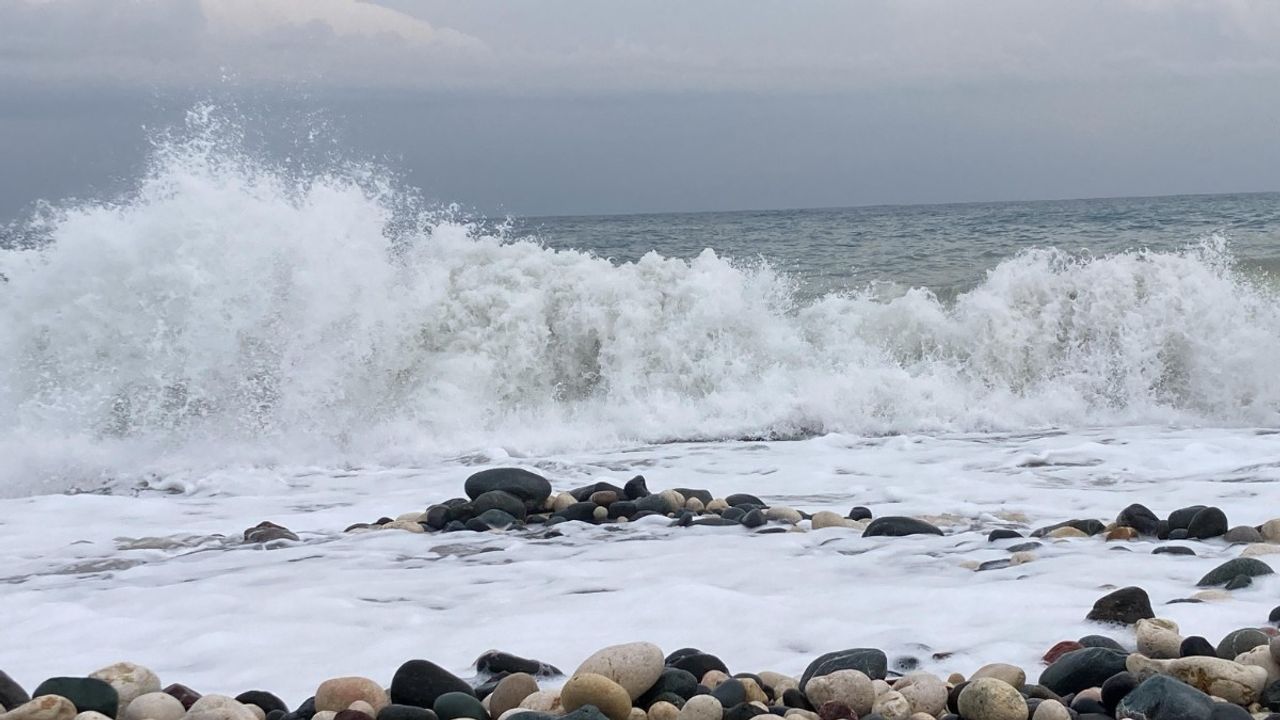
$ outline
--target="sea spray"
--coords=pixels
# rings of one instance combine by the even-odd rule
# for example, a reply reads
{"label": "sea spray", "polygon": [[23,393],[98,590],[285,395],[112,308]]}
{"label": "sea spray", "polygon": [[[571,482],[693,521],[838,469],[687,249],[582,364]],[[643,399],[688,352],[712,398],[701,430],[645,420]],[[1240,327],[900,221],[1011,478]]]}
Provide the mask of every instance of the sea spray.
{"label": "sea spray", "polygon": [[626,264],[480,229],[451,213],[427,210],[389,174],[366,164],[335,164],[318,173],[288,170],[239,150],[235,132],[197,112],[187,136],[159,138],[150,168],[135,190],[114,201],[75,204],[44,212],[39,242],[0,251],[0,444],[9,461],[0,478],[3,494],[93,485],[107,478],[233,466],[403,462],[495,446],[537,452],[680,440],[795,437],[826,433],[955,432],[1108,424],[1274,424],[1280,412],[1280,305],[1273,291],[1238,274],[1221,238],[1174,252],[1129,252],[1090,258],[1049,249],[1029,250],[1000,262],[979,285],[944,302],[922,287],[888,298],[872,289],[798,301],[790,279],[763,263],[743,264],[708,251],[686,260],[651,254]]}

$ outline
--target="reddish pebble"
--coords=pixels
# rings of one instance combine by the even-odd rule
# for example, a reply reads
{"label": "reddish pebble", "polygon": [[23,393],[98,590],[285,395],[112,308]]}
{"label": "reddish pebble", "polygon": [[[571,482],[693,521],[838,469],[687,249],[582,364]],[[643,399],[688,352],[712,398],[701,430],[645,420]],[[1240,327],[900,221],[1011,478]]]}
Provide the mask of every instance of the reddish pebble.
{"label": "reddish pebble", "polygon": [[857,715],[853,713],[850,707],[842,703],[834,701],[829,701],[822,704],[818,710],[819,720],[857,720]]}
{"label": "reddish pebble", "polygon": [[172,696],[179,700],[188,711],[194,703],[202,697],[201,694],[184,685],[176,683],[164,688],[163,692]]}
{"label": "reddish pebble", "polygon": [[1059,642],[1047,651],[1043,657],[1044,664],[1051,664],[1063,655],[1069,652],[1081,649],[1085,647],[1078,642],[1069,640]]}

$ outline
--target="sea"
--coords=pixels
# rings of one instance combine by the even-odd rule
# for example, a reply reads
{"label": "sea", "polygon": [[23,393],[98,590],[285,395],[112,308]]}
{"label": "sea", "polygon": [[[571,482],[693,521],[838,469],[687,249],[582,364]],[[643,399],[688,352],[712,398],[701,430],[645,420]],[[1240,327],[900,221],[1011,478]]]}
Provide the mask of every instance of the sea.
{"label": "sea", "polygon": [[[991,660],[1033,667],[1054,642],[1104,631],[1083,620],[1091,602],[1112,588],[1139,584],[1184,632],[1212,638],[1263,622],[1280,586],[1273,578],[1208,602],[1164,604],[1196,594],[1195,580],[1240,548],[1199,542],[1196,557],[1151,554],[1157,542],[1048,541],[1014,565],[975,573],[978,563],[1010,556],[985,537],[996,526],[1023,530],[1080,516],[1108,520],[1133,501],[1162,514],[1192,504],[1220,505],[1236,526],[1280,515],[1280,193],[579,217],[492,217],[423,199],[390,168],[360,161],[300,169],[249,154],[223,128],[200,128],[156,141],[145,173],[117,196],[88,200],[51,198],[6,224],[0,246],[0,667],[27,685],[129,659],[207,693],[270,687],[296,705],[325,677],[356,674],[387,680],[401,661],[423,656],[463,674],[479,653],[494,647],[570,667],[604,644],[640,640],[717,652],[735,671],[799,673],[816,654],[845,647],[883,647],[900,666],[966,673]],[[809,512],[865,505],[878,515],[929,516],[946,537],[864,538],[846,527],[768,535],[723,528],[668,528],[666,521],[566,528],[559,539],[507,534],[343,533],[344,528],[458,496],[469,473],[507,465],[545,474],[558,490],[644,474],[650,486],[746,492]],[[239,543],[240,531],[265,519],[291,527],[303,541],[271,549]],[[1132,646],[1131,630],[1105,630]]]}

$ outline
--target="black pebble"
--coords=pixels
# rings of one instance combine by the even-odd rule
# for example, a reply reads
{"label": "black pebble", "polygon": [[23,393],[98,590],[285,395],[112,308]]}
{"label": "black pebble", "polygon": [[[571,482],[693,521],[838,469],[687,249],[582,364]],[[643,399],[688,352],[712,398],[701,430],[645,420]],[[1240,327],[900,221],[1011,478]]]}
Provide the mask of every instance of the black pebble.
{"label": "black pebble", "polygon": [[1184,540],[1190,538],[1189,532],[1185,529],[1171,530],[1166,539],[1171,540]]}
{"label": "black pebble", "polygon": [[1206,539],[1215,538],[1223,535],[1229,530],[1228,519],[1224,512],[1216,507],[1208,507],[1196,513],[1187,528],[1190,537],[1198,539]]}
{"label": "black pebble", "polygon": [[1096,601],[1093,607],[1086,617],[1087,620],[1128,625],[1133,625],[1140,619],[1149,619],[1155,617],[1148,594],[1142,588],[1134,586],[1120,589],[1106,595]]}
{"label": "black pebble", "polygon": [[1136,688],[1139,682],[1136,676],[1129,672],[1125,671],[1116,674],[1107,679],[1101,686],[1101,697],[1102,703],[1107,713],[1114,715],[1115,708],[1123,697]]}
{"label": "black pebble", "polygon": [[994,529],[988,535],[988,542],[993,542],[1004,539],[1017,539],[1025,537],[1022,534],[1014,530],[1008,529]]}
{"label": "black pebble", "polygon": [[759,509],[754,509],[747,513],[741,520],[741,524],[749,528],[761,527],[767,523],[767,518],[764,512]]}
{"label": "black pebble", "polygon": [[564,674],[561,670],[552,665],[533,659],[529,659],[501,651],[491,650],[479,656],[473,664],[478,672],[491,674],[506,673],[525,673],[538,677],[556,677]]}
{"label": "black pebble", "polygon": [[757,497],[753,495],[745,493],[736,493],[728,496],[725,500],[728,505],[733,506],[737,506],[745,504],[749,504],[757,507],[768,508],[767,504]]}
{"label": "black pebble", "polygon": [[1154,548],[1151,554],[1166,554],[1188,556],[1195,556],[1196,554],[1194,550],[1188,547],[1172,545],[1167,545]]}
{"label": "black pebble", "polygon": [[589,502],[577,502],[553,514],[553,517],[561,517],[568,521],[594,522],[594,511],[598,507],[595,503]]}
{"label": "black pebble", "polygon": [[747,515],[747,511],[735,506],[731,506],[721,513],[721,518],[728,520],[739,521]]}
{"label": "black pebble", "polygon": [[433,710],[414,706],[395,704],[389,704],[379,711],[376,720],[438,720]]}
{"label": "black pebble", "polygon": [[623,496],[628,500],[634,501],[651,494],[647,487],[645,478],[641,475],[637,475],[630,480],[624,485],[623,491]]}
{"label": "black pebble", "polygon": [[897,537],[922,534],[943,535],[943,531],[930,523],[910,517],[892,516],[883,516],[874,520],[868,525],[863,534],[864,537],[886,536]]}
{"label": "black pebble", "polygon": [[705,506],[711,503],[714,498],[710,492],[704,489],[674,488],[675,491],[681,494],[686,500],[694,498],[698,499]]}
{"label": "black pebble", "polygon": [[59,695],[71,701],[75,706],[78,713],[93,711],[114,718],[118,710],[119,696],[114,687],[103,680],[84,677],[55,677],[42,682],[32,693],[37,698],[44,695]]}
{"label": "black pebble", "polygon": [[1216,703],[1209,717],[1209,720],[1253,720],[1253,715],[1241,707],[1230,703]]}
{"label": "black pebble", "polygon": [[653,686],[640,697],[638,707],[646,708],[654,703],[657,695],[668,694],[673,694],[686,700],[694,696],[697,691],[698,680],[691,672],[675,667],[664,667],[663,671]]}
{"label": "black pebble", "polygon": [[730,678],[712,690],[712,696],[719,700],[722,706],[726,708],[732,708],[746,702],[747,698],[745,685],[739,680]]}
{"label": "black pebble", "polygon": [[1149,509],[1143,505],[1135,503],[1122,510],[1116,518],[1117,525],[1134,528],[1142,535],[1152,536],[1156,535],[1160,519]]}
{"label": "black pebble", "polygon": [[287,716],[289,712],[282,710],[274,710],[266,714],[265,720],[281,720]]}
{"label": "black pebble", "polygon": [[1228,581],[1224,587],[1227,590],[1243,589],[1252,585],[1252,578],[1247,575],[1237,575],[1237,576]]}
{"label": "black pebble", "polygon": [[718,670],[728,674],[728,667],[717,657],[694,648],[684,648],[671,653],[665,660],[665,666],[674,667],[687,671],[700,680],[709,670]]}
{"label": "black pebble", "polygon": [[1020,543],[1007,547],[1007,551],[1012,553],[1017,552],[1031,551],[1041,547],[1041,543],[1034,541]]}
{"label": "black pebble", "polygon": [[638,511],[637,505],[634,501],[626,500],[621,500],[608,505],[608,515],[610,519],[616,519],[621,517],[632,518]]}
{"label": "black pebble", "polygon": [[1262,561],[1249,557],[1239,557],[1226,562],[1209,572],[1196,585],[1200,587],[1223,585],[1229,583],[1237,577],[1243,575],[1250,577],[1273,574],[1272,568]]}
{"label": "black pebble", "polygon": [[482,700],[493,693],[499,683],[505,678],[511,674],[504,671],[490,676],[488,680],[478,685],[473,686],[473,690],[477,699]]}
{"label": "black pebble", "polygon": [[1280,625],[1280,606],[1276,606],[1278,607],[1272,609],[1268,617],[1268,622],[1274,624]]}
{"label": "black pebble", "polygon": [[252,704],[256,705],[264,711],[264,713],[269,714],[277,710],[283,713],[288,711],[288,707],[280,698],[269,692],[256,690],[250,690],[242,693],[236,696],[235,700],[244,704]]}
{"label": "black pebble", "polygon": [[1268,684],[1263,690],[1258,701],[1265,709],[1272,711],[1280,711],[1280,680]]}
{"label": "black pebble", "polygon": [[438,665],[426,660],[412,660],[403,664],[394,674],[390,687],[390,699],[393,703],[431,709],[438,697],[450,692],[458,692],[475,695],[469,684]]}
{"label": "black pebble", "polygon": [[1173,511],[1169,516],[1168,521],[1171,530],[1182,529],[1187,529],[1195,515],[1200,511],[1207,507],[1203,505],[1193,505]]}
{"label": "black pebble", "polygon": [[813,711],[813,707],[804,694],[798,690],[793,688],[785,690],[782,697],[782,701],[785,706],[789,708],[796,708],[809,711]]}
{"label": "black pebble", "polygon": [[1208,657],[1217,657],[1216,651],[1213,645],[1205,638],[1201,636],[1189,636],[1182,641],[1179,650],[1179,657],[1186,657],[1201,656]]}
{"label": "black pebble", "polygon": [[1077,698],[1072,702],[1071,709],[1079,713],[1095,713],[1100,714],[1106,717],[1111,717],[1111,714],[1106,707],[1101,701],[1090,698]]}
{"label": "black pebble", "polygon": [[759,715],[769,714],[767,710],[758,707],[748,703],[742,702],[726,710],[723,716],[724,720],[748,720]]}
{"label": "black pebble", "polygon": [[947,702],[947,708],[951,713],[959,713],[958,703],[958,699],[963,690],[968,686],[969,680],[958,684],[949,691]]}
{"label": "black pebble", "polygon": [[862,506],[855,506],[848,513],[847,518],[851,520],[867,520],[872,519],[873,515],[869,508]]}
{"label": "black pebble", "polygon": [[303,720],[310,720],[316,714],[315,699],[313,695],[307,699],[296,709],[290,714]]}
{"label": "black pebble", "polygon": [[[3,705],[6,709],[11,710],[30,701],[30,697],[24,689],[5,672],[0,671],[0,705]],[[1280,611],[1280,607],[1276,610]]]}
{"label": "black pebble", "polygon": [[1088,635],[1078,639],[1079,643],[1086,648],[1093,647],[1105,648],[1121,652],[1128,652],[1121,644],[1112,638],[1100,635]]}

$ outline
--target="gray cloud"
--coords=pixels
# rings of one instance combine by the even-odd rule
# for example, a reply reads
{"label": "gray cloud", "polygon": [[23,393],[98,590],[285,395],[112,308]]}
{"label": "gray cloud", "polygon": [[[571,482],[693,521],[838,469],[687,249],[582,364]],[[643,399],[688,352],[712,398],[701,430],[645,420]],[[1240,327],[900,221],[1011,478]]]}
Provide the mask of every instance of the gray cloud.
{"label": "gray cloud", "polygon": [[246,81],[302,81],[340,86],[485,89],[509,92],[735,90],[827,92],[905,84],[1063,82],[1131,77],[1279,76],[1280,4],[1261,0],[922,0],[802,1],[678,0],[512,0],[500,3],[461,0],[275,0],[0,0],[0,72],[15,77],[166,83],[218,80],[226,73]]}

